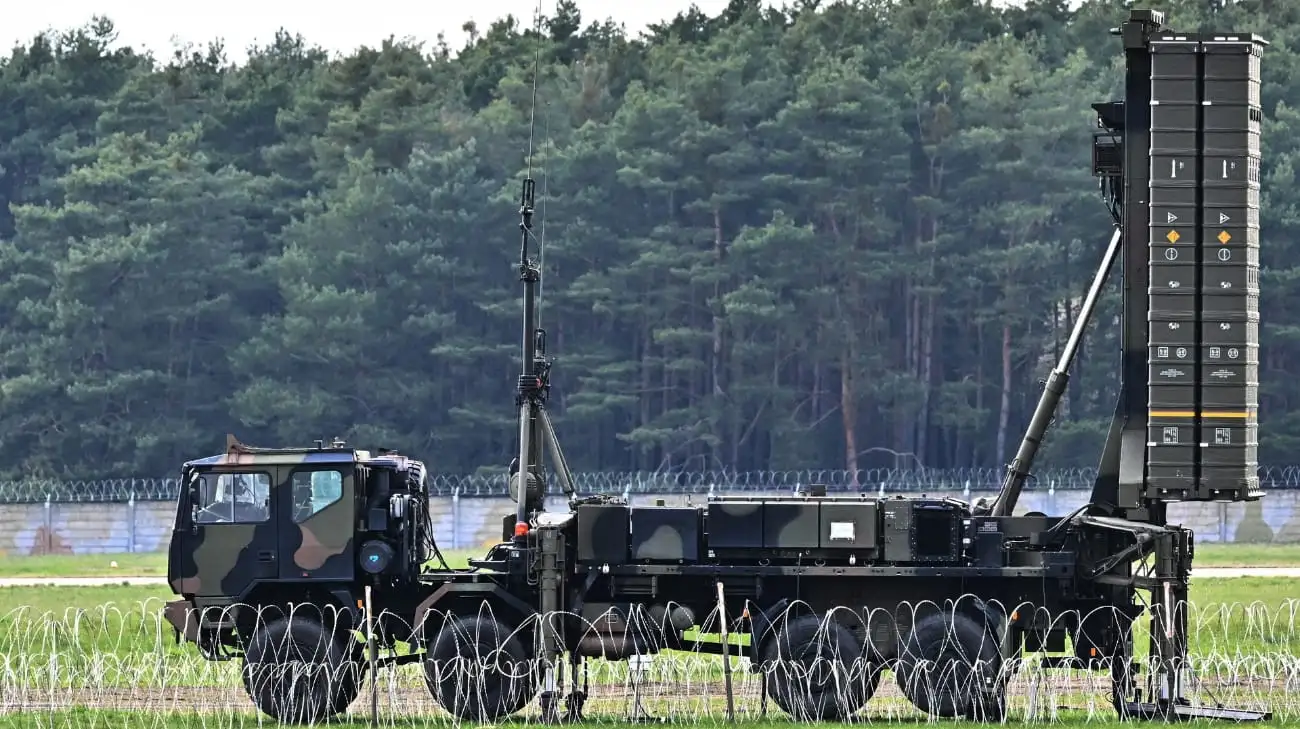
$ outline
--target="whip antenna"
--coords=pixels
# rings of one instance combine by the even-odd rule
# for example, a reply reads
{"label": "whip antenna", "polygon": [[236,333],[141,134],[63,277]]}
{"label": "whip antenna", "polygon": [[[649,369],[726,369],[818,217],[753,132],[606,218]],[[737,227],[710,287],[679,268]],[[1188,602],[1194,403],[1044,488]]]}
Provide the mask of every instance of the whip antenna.
{"label": "whip antenna", "polygon": [[[546,477],[542,464],[544,450],[549,457],[559,484],[568,497],[571,514],[576,499],[571,475],[546,408],[551,363],[546,356],[546,333],[538,324],[537,301],[542,269],[530,259],[529,250],[535,201],[535,184],[532,177],[537,98],[543,37],[541,29],[542,9],[539,0],[537,12],[537,49],[535,57],[527,164],[520,197],[520,227],[521,239],[519,276],[524,288],[521,374],[518,379],[516,402],[518,413],[518,455],[511,470],[509,485],[511,495],[516,501],[515,524],[511,549],[510,570],[517,580],[539,584],[538,605],[541,615],[551,615],[561,610],[561,586],[564,582],[556,542],[541,527],[535,536],[530,525],[545,508]],[[557,719],[560,680],[555,667],[564,647],[559,634],[546,628],[541,637],[539,655],[543,667],[540,700],[543,717]]]}

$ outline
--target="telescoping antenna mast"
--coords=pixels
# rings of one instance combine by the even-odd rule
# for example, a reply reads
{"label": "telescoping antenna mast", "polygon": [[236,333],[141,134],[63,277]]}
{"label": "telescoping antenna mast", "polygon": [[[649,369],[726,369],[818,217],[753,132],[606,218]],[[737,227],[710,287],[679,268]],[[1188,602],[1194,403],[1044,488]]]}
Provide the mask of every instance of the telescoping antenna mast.
{"label": "telescoping antenna mast", "polygon": [[526,173],[520,196],[520,230],[521,234],[519,272],[524,291],[524,307],[521,370],[517,385],[516,406],[518,410],[518,456],[510,475],[510,492],[516,502],[515,545],[523,548],[526,544],[531,516],[544,507],[545,476],[542,464],[543,450],[548,454],[562,489],[571,501],[575,492],[570,471],[546,408],[552,362],[546,358],[546,331],[538,326],[537,292],[541,278],[541,268],[530,258],[530,243],[534,235],[532,221],[535,208],[535,182],[532,176],[536,118],[536,103],[540,61],[540,26],[542,9],[540,1],[537,6],[538,46],[536,53],[530,114],[530,126]]}

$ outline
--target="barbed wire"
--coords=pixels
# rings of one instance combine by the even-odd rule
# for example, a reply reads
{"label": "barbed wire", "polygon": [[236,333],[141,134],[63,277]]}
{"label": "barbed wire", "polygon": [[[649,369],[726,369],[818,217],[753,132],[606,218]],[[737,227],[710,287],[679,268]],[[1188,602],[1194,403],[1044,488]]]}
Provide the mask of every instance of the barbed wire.
{"label": "barbed wire", "polygon": [[[862,491],[886,493],[931,492],[991,492],[1000,488],[1006,471],[1002,467],[944,469],[880,468],[851,471],[840,469],[812,469],[773,471],[736,471],[724,470],[669,472],[575,472],[572,477],[579,494],[697,494],[774,491],[791,491],[805,486],[824,485],[828,492]],[[114,479],[67,481],[48,479],[0,481],[0,504],[153,501],[174,501],[180,494],[179,478],[122,478]],[[507,478],[505,474],[429,474],[430,496],[490,497],[508,495]],[[1098,472],[1095,467],[1044,469],[1031,476],[1024,490],[1030,492],[1091,490]],[[1300,489],[1300,465],[1264,466],[1258,469],[1261,489],[1270,490]]]}
{"label": "barbed wire", "polygon": [[[582,718],[595,723],[650,719],[717,725],[731,715],[737,719],[862,720],[913,725],[929,716],[966,716],[983,722],[1086,723],[1114,726],[1110,658],[1067,647],[1064,656],[1089,655],[1087,668],[1062,668],[1041,652],[1003,661],[995,638],[1026,606],[992,604],[969,595],[940,602],[905,603],[892,608],[842,607],[819,613],[800,603],[775,616],[755,641],[751,623],[732,608],[681,618],[674,604],[609,614],[609,610],[521,617],[469,602],[454,612],[430,611],[417,626],[384,611],[370,622],[353,611],[313,604],[274,608],[238,605],[204,611],[167,610],[161,599],[41,612],[22,607],[0,615],[0,721],[26,726],[37,712],[48,725],[106,724],[95,712],[131,712],[131,726],[246,726],[257,713],[297,724],[322,724],[342,713],[360,719],[374,713],[381,725],[493,723],[536,724],[544,720],[538,697],[543,666],[534,649],[543,631],[568,623],[586,659],[579,672],[561,674],[564,693],[575,686],[583,691]],[[1278,603],[1179,603],[1188,625],[1188,659],[1180,664],[1187,696],[1194,705],[1268,711],[1283,726],[1300,720],[1299,600]],[[1149,622],[1128,622],[1118,607],[1050,615],[1031,608],[1037,633],[1084,624],[1092,635],[1118,628],[1132,637],[1139,686],[1161,666],[1148,657]],[[197,637],[200,623],[217,632],[238,627],[231,654],[206,653],[176,633]],[[728,649],[700,635],[717,636],[725,622]],[[368,653],[368,636],[375,636],[375,664]]]}

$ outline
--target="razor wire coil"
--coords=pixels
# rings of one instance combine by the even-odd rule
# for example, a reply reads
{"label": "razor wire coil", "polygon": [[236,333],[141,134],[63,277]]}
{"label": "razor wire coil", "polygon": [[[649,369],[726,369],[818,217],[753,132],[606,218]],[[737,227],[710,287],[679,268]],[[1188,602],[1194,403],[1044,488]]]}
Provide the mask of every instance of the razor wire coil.
{"label": "razor wire coil", "polygon": [[[746,646],[746,624],[728,608],[729,660],[700,649],[690,636],[670,647],[662,615],[624,615],[624,631],[612,635],[599,617],[558,614],[519,621],[484,604],[475,612],[432,613],[429,624],[450,626],[421,634],[435,648],[411,663],[383,668],[371,684],[363,651],[348,653],[355,661],[207,661],[193,643],[177,642],[159,600],[40,612],[22,607],[0,614],[0,726],[36,712],[103,710],[132,712],[132,726],[165,726],[177,721],[211,727],[245,725],[258,711],[249,693],[279,696],[283,712],[294,686],[325,686],[328,692],[302,691],[293,722],[305,725],[322,723],[319,702],[336,693],[358,720],[370,714],[370,690],[376,690],[379,723],[388,726],[476,724],[501,710],[514,715],[510,723],[541,723],[535,684],[542,668],[535,657],[507,645],[531,645],[542,628],[567,617],[580,635],[594,639],[587,649],[629,655],[626,660],[587,659],[584,714],[588,721],[622,723],[637,716],[700,724],[725,722],[728,703],[724,670],[730,666],[736,719],[805,719],[792,695],[819,695],[821,713],[834,704],[855,720],[912,724],[927,717],[916,705],[991,684],[999,686],[1006,703],[1003,721],[1112,724],[1109,667],[1104,660],[1085,672],[1046,667],[1034,653],[1007,663],[976,658],[965,668],[911,652],[908,627],[930,619],[944,640],[961,638],[955,607],[973,595],[937,603],[917,602],[888,609],[846,606],[816,615],[803,636],[836,648],[801,660],[799,650],[781,651],[770,633],[755,653]],[[1188,696],[1199,704],[1271,711],[1282,724],[1300,721],[1300,599],[1277,603],[1186,603],[1189,652],[1183,669]],[[365,640],[365,625],[337,619],[344,611],[309,604],[288,610],[233,606],[200,616],[191,612],[184,624],[239,622],[251,636],[262,630],[282,640],[263,640],[261,655],[303,656],[304,635],[356,645]],[[894,654],[901,663],[884,667],[856,641],[834,642],[841,626],[858,619],[874,624],[887,618],[900,628],[892,639],[873,631],[872,645]],[[1120,618],[1109,609],[1054,615],[1032,608],[1041,630],[1085,617],[1095,623]],[[1148,622],[1134,622],[1131,633],[1145,674],[1158,666],[1145,655]],[[276,633],[267,626],[288,620],[326,627],[315,632]],[[402,620],[383,612],[375,617],[385,634],[413,632]],[[720,615],[717,611],[696,616],[699,631],[717,632]],[[809,614],[793,604],[774,624]],[[65,723],[104,721],[90,713],[59,721]],[[1026,606],[1002,605],[994,613],[1005,616]],[[378,652],[381,660],[403,653],[387,646]],[[447,707],[458,702],[465,707],[459,720]]]}
{"label": "razor wire coil", "polygon": [[[998,491],[1003,481],[1006,469],[993,467],[940,469],[820,469],[741,471],[724,470],[661,472],[644,471],[634,472],[593,471],[573,473],[574,486],[580,494],[680,494],[697,495],[794,490],[817,485],[824,486],[828,493],[861,492],[898,493],[955,492],[973,493]],[[0,504],[153,501],[173,501],[180,495],[180,479],[159,477],[80,480],[35,479],[0,481]],[[506,474],[428,474],[429,496],[497,497],[509,495]],[[1026,484],[1025,492],[1078,491],[1092,489],[1098,469],[1081,467],[1039,470]],[[1261,489],[1267,490],[1300,489],[1300,465],[1290,466],[1261,466],[1258,471]]]}

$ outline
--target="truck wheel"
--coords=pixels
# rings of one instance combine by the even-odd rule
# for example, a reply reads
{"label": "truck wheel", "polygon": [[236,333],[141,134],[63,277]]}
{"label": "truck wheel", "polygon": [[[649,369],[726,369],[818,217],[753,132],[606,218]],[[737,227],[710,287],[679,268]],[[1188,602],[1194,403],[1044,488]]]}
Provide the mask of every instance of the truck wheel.
{"label": "truck wheel", "polygon": [[765,647],[763,659],[767,692],[782,710],[796,720],[825,721],[844,721],[861,709],[875,692],[880,680],[880,669],[864,660],[863,648],[850,632],[837,622],[808,615],[788,620]]}
{"label": "truck wheel", "polygon": [[317,723],[347,710],[359,692],[361,668],[350,645],[349,635],[334,635],[316,619],[296,615],[278,618],[256,628],[245,650],[243,672],[244,688],[259,710],[282,723]]}
{"label": "truck wheel", "polygon": [[531,700],[537,689],[527,650],[521,639],[503,624],[488,616],[477,615],[469,617],[452,617],[442,626],[427,653],[423,664],[426,683],[431,694],[442,707],[461,720],[491,722],[518,712]]}
{"label": "truck wheel", "polygon": [[949,718],[962,717],[977,720],[1001,720],[1005,709],[1005,683],[1001,674],[1001,656],[998,643],[984,623],[964,613],[949,611],[924,617],[915,623],[898,657],[895,669],[897,683],[904,694],[918,709],[930,715]]}

